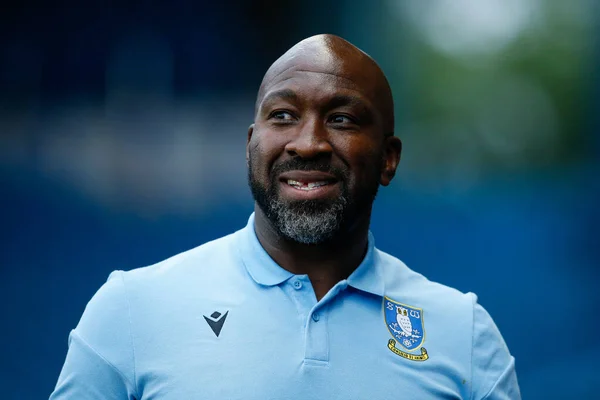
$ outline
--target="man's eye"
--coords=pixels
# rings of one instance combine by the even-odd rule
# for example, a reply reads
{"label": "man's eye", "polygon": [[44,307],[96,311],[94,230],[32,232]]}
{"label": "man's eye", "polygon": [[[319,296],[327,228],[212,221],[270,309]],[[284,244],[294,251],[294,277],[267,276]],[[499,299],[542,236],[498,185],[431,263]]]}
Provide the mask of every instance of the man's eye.
{"label": "man's eye", "polygon": [[270,118],[277,120],[284,121],[292,121],[294,118],[291,113],[290,113],[286,111],[276,111],[271,114]]}
{"label": "man's eye", "polygon": [[339,115],[334,115],[330,118],[330,122],[336,124],[356,124],[356,121],[350,117],[345,115],[341,115],[337,114]]}

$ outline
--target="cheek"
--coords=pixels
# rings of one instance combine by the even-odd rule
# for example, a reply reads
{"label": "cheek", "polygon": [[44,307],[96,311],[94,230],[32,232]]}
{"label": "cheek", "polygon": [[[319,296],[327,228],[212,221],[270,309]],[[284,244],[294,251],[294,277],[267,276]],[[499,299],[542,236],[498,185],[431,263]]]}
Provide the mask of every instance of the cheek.
{"label": "cheek", "polygon": [[263,153],[261,152],[259,148],[255,147],[249,149],[249,162],[250,172],[254,180],[260,181],[264,181],[265,173],[265,161],[263,157]]}
{"label": "cheek", "polygon": [[355,182],[353,183],[359,185],[372,184],[374,180],[379,181],[379,172],[381,168],[382,158],[381,150],[373,147],[372,143],[361,143],[360,146],[354,147],[354,151],[347,152],[350,165]]}
{"label": "cheek", "polygon": [[255,134],[249,144],[249,162],[251,166],[254,177],[259,180],[269,180],[269,172],[270,172],[274,163],[281,152],[278,143],[270,138],[268,134]]}

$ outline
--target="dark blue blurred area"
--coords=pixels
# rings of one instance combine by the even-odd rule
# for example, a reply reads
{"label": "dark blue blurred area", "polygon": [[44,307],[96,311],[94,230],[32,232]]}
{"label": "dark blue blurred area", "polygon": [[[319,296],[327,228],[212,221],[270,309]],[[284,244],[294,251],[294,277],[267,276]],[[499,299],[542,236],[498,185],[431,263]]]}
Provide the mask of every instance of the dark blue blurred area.
{"label": "dark blue blurred area", "polygon": [[[135,2],[120,6],[104,1],[96,0],[84,3],[66,1],[61,5],[45,2],[23,2],[5,11],[2,16],[2,47],[6,57],[21,61],[10,66],[23,75],[28,73],[22,68],[43,69],[39,77],[43,93],[51,99],[77,94],[102,96],[105,90],[105,72],[115,45],[127,38],[131,40],[157,32],[167,41],[178,58],[174,82],[178,91],[194,93],[199,90],[238,89],[260,76],[268,65],[266,61],[249,63],[242,68],[228,61],[234,58],[251,58],[258,47],[273,58],[284,46],[285,36],[262,36],[252,26],[259,14],[273,12],[278,3],[266,0],[253,4],[247,1],[209,2]],[[8,74],[4,72],[2,83],[10,85]],[[31,47],[44,49],[40,54],[33,54]],[[270,23],[281,26],[276,18]],[[285,7],[278,7],[280,12],[286,11]]]}
{"label": "dark blue blurred area", "polygon": [[[117,7],[106,2],[50,4],[29,2],[8,7],[0,18],[0,176],[2,187],[0,202],[0,298],[2,321],[0,335],[6,353],[0,358],[1,399],[47,399],[55,383],[66,354],[68,333],[75,327],[89,299],[115,269],[126,270],[149,265],[244,227],[254,204],[245,183],[244,147],[247,127],[252,121],[252,101],[265,69],[284,51],[301,38],[321,32],[336,32],[361,46],[382,63],[394,88],[406,160],[401,163],[394,185],[382,189],[375,204],[372,227],[377,247],[392,254],[428,278],[476,294],[499,326],[515,358],[524,399],[597,399],[600,322],[600,211],[600,116],[600,40],[571,54],[590,60],[582,67],[577,60],[573,75],[560,75],[561,70],[529,56],[513,70],[533,70],[531,82],[550,81],[532,97],[532,112],[542,110],[557,121],[538,142],[526,142],[523,148],[489,157],[486,146],[467,154],[431,156],[437,140],[424,138],[403,129],[428,115],[418,104],[438,101],[423,95],[444,91],[444,87],[430,87],[438,74],[423,60],[435,53],[414,30],[389,16],[394,5],[368,7],[349,0],[254,2],[237,0],[229,2],[130,3]],[[466,167],[454,175],[445,175],[446,160]],[[448,135],[441,147],[465,140]],[[581,89],[570,98],[553,95]],[[439,61],[450,82],[452,66],[448,67]],[[539,143],[550,143],[546,152],[538,151]],[[540,118],[532,126],[547,126]],[[464,178],[476,170],[477,179]],[[501,128],[491,134],[504,137]]]}

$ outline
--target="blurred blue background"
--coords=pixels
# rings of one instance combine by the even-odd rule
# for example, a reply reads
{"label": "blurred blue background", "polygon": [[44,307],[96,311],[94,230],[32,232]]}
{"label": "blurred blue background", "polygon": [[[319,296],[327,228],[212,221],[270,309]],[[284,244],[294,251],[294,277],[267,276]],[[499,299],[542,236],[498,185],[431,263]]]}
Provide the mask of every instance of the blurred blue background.
{"label": "blurred blue background", "polygon": [[70,2],[52,5],[25,1],[6,7],[0,16],[0,145],[1,207],[0,298],[2,355],[0,359],[1,399],[46,399],[54,386],[66,354],[68,333],[77,323],[86,303],[114,269],[131,269],[151,264],[243,227],[253,206],[247,185],[244,153],[247,128],[252,121],[254,97],[264,71],[283,51],[305,37],[324,32],[340,34],[373,56],[388,75],[396,98],[397,132],[405,144],[397,180],[377,196],[372,227],[378,247],[396,256],[431,279],[475,294],[495,319],[516,359],[522,394],[526,399],[598,399],[600,348],[600,211],[599,155],[600,151],[600,11],[593,0],[385,0],[370,2],[343,0],[188,2],[130,2],[117,7],[104,1]]}

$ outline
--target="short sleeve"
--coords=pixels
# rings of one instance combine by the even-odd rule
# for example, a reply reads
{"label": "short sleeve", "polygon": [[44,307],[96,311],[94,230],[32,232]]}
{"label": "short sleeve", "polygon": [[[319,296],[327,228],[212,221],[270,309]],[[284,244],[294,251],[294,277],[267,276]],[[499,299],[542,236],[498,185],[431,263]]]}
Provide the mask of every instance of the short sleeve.
{"label": "short sleeve", "polygon": [[517,400],[521,399],[515,368],[515,359],[511,354],[500,332],[488,312],[478,303],[475,295],[471,293],[473,300],[473,332],[472,355],[472,400]]}
{"label": "short sleeve", "polygon": [[65,362],[50,400],[76,399],[85,400],[132,400],[137,398],[135,388],[134,349],[130,329],[130,310],[121,270],[115,271],[93,297],[88,304],[78,325],[69,335],[69,346]]}

